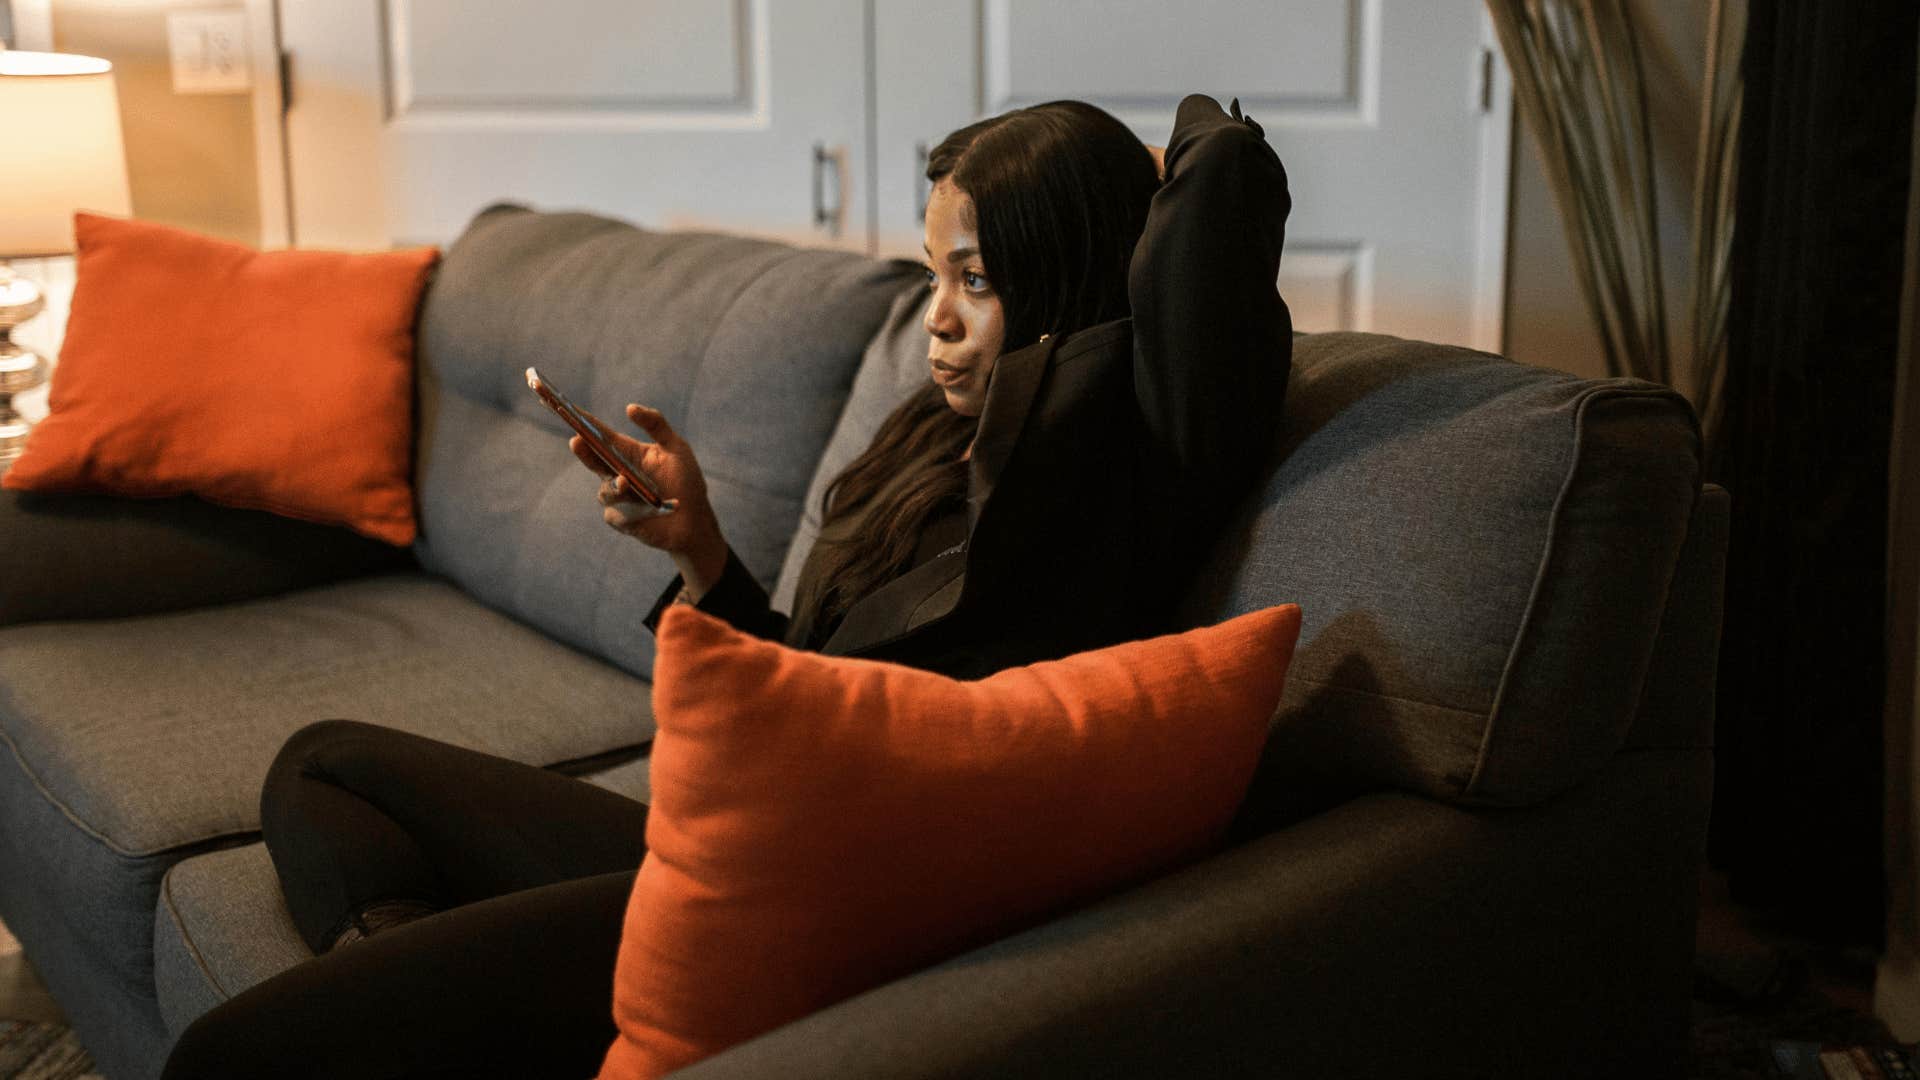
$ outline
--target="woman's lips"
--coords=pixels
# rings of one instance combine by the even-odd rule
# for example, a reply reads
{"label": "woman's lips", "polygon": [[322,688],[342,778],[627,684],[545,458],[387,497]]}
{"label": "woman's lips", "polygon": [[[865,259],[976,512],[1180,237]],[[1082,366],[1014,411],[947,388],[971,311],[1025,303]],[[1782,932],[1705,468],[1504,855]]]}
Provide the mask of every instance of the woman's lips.
{"label": "woman's lips", "polygon": [[970,373],[970,369],[957,368],[936,360],[930,360],[933,381],[942,386],[950,386],[955,385],[966,380]]}

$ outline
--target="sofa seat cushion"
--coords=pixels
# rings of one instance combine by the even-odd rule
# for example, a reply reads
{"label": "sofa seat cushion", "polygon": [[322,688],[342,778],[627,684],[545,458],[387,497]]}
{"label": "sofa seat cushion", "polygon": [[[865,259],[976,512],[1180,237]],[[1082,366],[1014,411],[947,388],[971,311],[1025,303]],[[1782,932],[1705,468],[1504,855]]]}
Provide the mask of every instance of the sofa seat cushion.
{"label": "sofa seat cushion", "polygon": [[0,735],[39,790],[81,833],[118,854],[138,856],[256,830],[258,795],[267,767],[287,736],[310,721],[339,716],[384,724],[508,757],[547,765],[643,744],[652,734],[648,685],[484,607],[441,579],[404,572],[303,591],[275,598],[146,618],[45,624],[0,629]]}
{"label": "sofa seat cushion", "polygon": [[[237,994],[313,956],[292,921],[266,846],[256,842],[191,856],[173,865],[163,879],[154,914],[154,983],[161,1013],[171,1034],[176,1037],[198,1016]],[[587,775],[583,779],[640,801],[650,802],[650,758],[642,757]]]}
{"label": "sofa seat cushion", "polygon": [[154,917],[154,979],[162,1016],[174,1037],[204,1012],[273,975],[314,956],[290,919],[266,845],[258,842],[195,856],[173,865],[163,879]]}
{"label": "sofa seat cushion", "polygon": [[1288,801],[1317,790],[1329,801],[1356,790],[1396,788],[1469,803],[1522,806],[1554,796],[1598,768],[1623,742],[1637,714],[1669,588],[1700,488],[1698,425],[1686,400],[1669,388],[1631,379],[1587,380],[1465,349],[1360,333],[1321,333],[1297,337],[1285,421],[1277,427],[1270,476],[1202,574],[1185,611],[1191,625],[1207,624],[1278,602],[1299,602],[1305,616],[1299,650],[1249,813],[1270,823],[1300,811]]}

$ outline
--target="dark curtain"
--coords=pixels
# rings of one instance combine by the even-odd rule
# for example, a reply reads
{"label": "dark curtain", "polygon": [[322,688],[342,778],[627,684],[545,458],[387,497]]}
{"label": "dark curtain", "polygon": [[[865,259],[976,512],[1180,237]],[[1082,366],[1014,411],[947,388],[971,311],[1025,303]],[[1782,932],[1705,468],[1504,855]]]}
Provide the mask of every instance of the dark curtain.
{"label": "dark curtain", "polygon": [[1717,775],[1709,859],[1726,872],[1735,902],[1773,912],[1785,928],[1837,944],[1879,945],[1883,934],[1882,785],[1888,474],[1920,8],[1911,0],[1752,2],[1742,69],[1746,96],[1741,131],[1724,412],[1710,439],[1708,474],[1734,497],[1719,689]]}

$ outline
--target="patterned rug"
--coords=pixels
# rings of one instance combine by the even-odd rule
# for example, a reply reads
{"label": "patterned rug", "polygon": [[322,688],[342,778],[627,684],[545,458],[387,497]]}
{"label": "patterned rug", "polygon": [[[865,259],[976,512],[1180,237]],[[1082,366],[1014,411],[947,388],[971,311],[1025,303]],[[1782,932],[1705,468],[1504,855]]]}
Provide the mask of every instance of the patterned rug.
{"label": "patterned rug", "polygon": [[0,1080],[81,1080],[92,1075],[93,1064],[72,1031],[61,1024],[0,1020]]}
{"label": "patterned rug", "polygon": [[1782,1044],[1811,1044],[1828,1048],[1900,1048],[1908,1058],[1913,1050],[1898,1043],[1880,1019],[1838,1003],[1810,982],[1805,968],[1790,962],[1760,990],[1742,993],[1706,977],[1696,976],[1693,999],[1691,1080],[1775,1080],[1802,1075],[1820,1075],[1785,1071],[1779,1056]]}
{"label": "patterned rug", "polygon": [[[89,1057],[74,1034],[64,1024],[0,1018],[0,1080],[100,1080]],[[0,923],[0,971],[8,972],[9,986],[19,970],[21,946],[4,925]]]}

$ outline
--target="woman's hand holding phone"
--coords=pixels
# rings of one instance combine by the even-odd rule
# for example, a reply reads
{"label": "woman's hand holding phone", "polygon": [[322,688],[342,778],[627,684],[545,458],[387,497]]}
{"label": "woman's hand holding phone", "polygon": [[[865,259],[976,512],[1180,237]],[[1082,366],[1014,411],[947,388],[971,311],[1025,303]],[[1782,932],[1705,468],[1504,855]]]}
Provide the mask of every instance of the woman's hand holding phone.
{"label": "woman's hand holding phone", "polygon": [[615,448],[657,482],[672,511],[664,514],[647,504],[604,464],[578,434],[569,437],[569,449],[580,462],[602,480],[596,496],[603,507],[603,518],[609,526],[673,557],[690,592],[698,598],[718,580],[727,563],[727,547],[708,499],[705,481],[692,449],[657,410],[631,403],[625,409],[627,418],[655,441],[648,443],[602,427],[603,434],[615,444]]}

